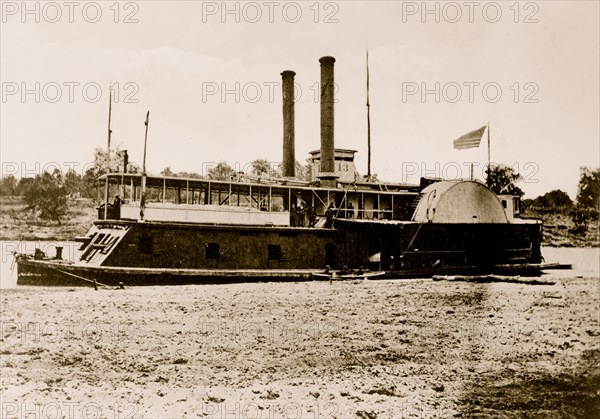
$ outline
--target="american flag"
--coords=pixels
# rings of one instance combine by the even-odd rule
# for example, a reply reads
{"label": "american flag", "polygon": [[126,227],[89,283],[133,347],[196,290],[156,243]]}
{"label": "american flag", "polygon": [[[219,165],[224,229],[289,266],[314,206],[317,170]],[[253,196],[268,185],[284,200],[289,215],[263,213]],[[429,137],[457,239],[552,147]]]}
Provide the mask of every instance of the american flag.
{"label": "american flag", "polygon": [[486,125],[474,131],[468,133],[455,140],[454,140],[453,144],[455,149],[464,149],[475,148],[479,147],[481,139],[485,130],[488,126]]}

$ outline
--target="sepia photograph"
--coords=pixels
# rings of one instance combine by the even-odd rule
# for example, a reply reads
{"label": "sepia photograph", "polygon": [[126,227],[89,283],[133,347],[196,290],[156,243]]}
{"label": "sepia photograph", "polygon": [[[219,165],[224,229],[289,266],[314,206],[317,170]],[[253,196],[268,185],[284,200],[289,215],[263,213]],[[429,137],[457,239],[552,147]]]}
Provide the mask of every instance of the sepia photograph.
{"label": "sepia photograph", "polygon": [[88,1],[0,0],[0,417],[8,419],[243,418],[295,419],[472,418],[600,418],[600,2],[587,0],[441,1],[301,0],[297,1],[105,0]]}

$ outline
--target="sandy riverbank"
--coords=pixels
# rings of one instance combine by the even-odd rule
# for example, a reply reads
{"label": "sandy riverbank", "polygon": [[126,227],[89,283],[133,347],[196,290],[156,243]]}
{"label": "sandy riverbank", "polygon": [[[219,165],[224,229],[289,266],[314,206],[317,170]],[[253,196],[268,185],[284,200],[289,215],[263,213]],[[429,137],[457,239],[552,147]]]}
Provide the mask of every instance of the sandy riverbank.
{"label": "sandy riverbank", "polygon": [[22,288],[3,290],[1,300],[1,374],[2,416],[21,418],[25,409],[52,417],[58,408],[66,418],[95,414],[110,418],[141,417],[338,417],[384,418],[395,417],[600,417],[600,327],[597,308],[600,304],[597,278],[563,277],[553,286],[506,284],[434,283],[430,280],[379,281],[330,284],[326,282],[237,284],[216,286],[152,287],[117,290]]}

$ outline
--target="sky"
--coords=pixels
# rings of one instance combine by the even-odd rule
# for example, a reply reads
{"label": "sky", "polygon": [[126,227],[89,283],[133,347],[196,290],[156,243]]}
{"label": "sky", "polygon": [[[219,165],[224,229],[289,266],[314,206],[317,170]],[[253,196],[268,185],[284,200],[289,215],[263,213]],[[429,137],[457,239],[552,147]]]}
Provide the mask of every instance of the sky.
{"label": "sky", "polygon": [[278,164],[282,158],[282,131],[281,71],[296,71],[296,159],[302,163],[320,144],[319,88],[321,56],[336,57],[335,147],[357,150],[356,165],[361,174],[367,173],[366,50],[369,55],[372,155],[372,171],[385,181],[417,183],[420,177],[468,178],[472,162],[476,178],[481,178],[488,158],[487,131],[478,149],[453,150],[453,140],[489,123],[491,161],[508,165],[524,176],[519,185],[529,199],[554,189],[562,189],[575,199],[580,166],[600,167],[599,1],[492,2],[328,1],[269,2],[129,1],[66,2],[1,1],[0,77],[2,85],[0,116],[0,150],[3,175],[32,176],[46,169],[86,171],[96,147],[107,147],[109,85],[114,93],[111,117],[112,145],[129,151],[130,160],[141,166],[146,112],[150,110],[147,167],[154,174],[169,166],[172,170],[203,173],[221,160],[242,171],[257,157]]}

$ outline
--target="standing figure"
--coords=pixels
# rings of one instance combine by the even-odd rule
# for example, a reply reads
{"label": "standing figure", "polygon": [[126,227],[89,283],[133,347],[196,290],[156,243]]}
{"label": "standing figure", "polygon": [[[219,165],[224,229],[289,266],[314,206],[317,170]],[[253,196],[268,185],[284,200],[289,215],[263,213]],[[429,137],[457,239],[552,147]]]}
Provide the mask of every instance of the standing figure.
{"label": "standing figure", "polygon": [[354,210],[355,210],[353,205],[351,201],[348,205],[347,210],[347,218],[351,219],[354,218]]}
{"label": "standing figure", "polygon": [[307,212],[308,220],[309,222],[308,227],[312,228],[315,227],[316,223],[316,213],[314,207],[312,205],[308,207]]}
{"label": "standing figure", "polygon": [[303,203],[301,202],[299,207],[297,211],[297,225],[300,227],[304,227],[305,223],[305,209]]}
{"label": "standing figure", "polygon": [[112,205],[112,211],[113,213],[111,218],[114,219],[119,220],[120,218],[120,210],[122,202],[122,201],[119,194],[116,194]]}
{"label": "standing figure", "polygon": [[290,223],[291,227],[295,227],[297,224],[297,212],[296,205],[294,204],[292,204],[290,210]]}
{"label": "standing figure", "polygon": [[330,228],[333,226],[333,222],[335,214],[335,210],[336,210],[333,202],[330,202],[325,214],[326,218],[325,228]]}

